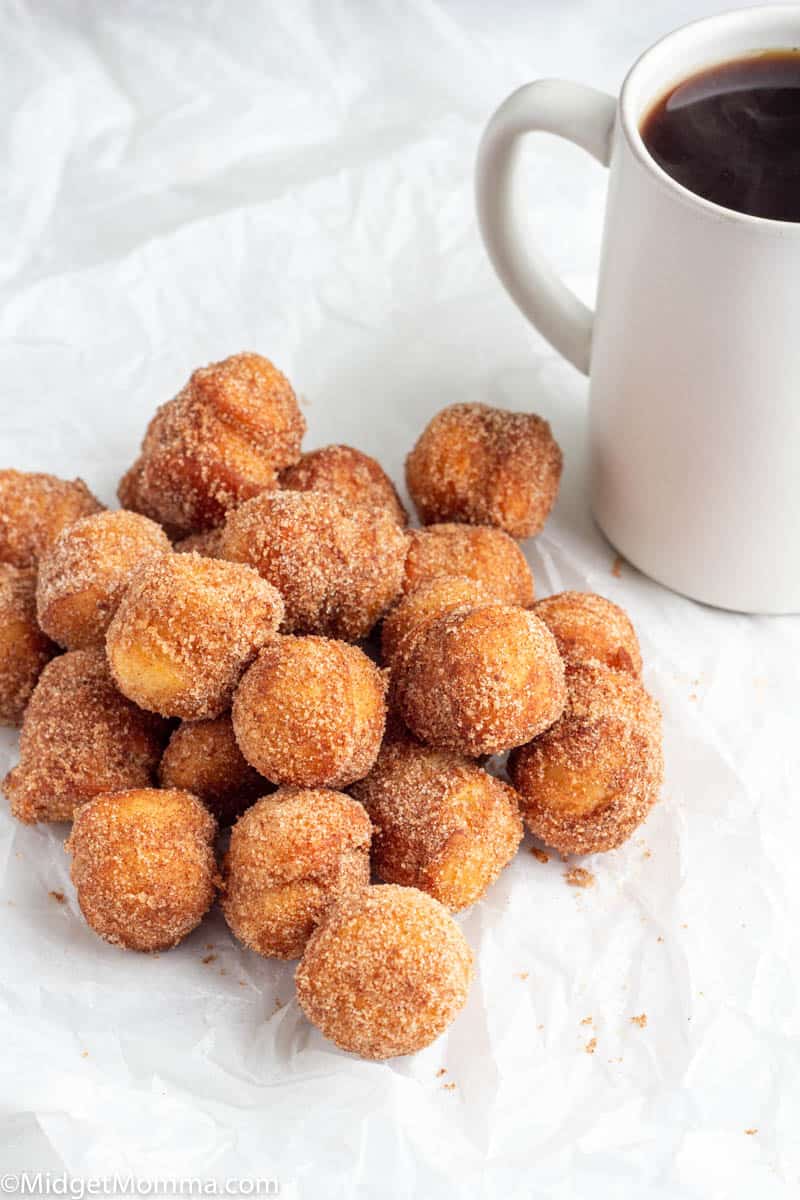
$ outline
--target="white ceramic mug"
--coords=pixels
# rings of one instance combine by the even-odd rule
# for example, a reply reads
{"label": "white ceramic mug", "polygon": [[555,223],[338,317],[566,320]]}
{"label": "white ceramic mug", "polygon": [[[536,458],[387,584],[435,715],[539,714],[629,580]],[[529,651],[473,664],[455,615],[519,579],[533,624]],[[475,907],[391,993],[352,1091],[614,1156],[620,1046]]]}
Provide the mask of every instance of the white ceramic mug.
{"label": "white ceramic mug", "polygon": [[[590,448],[592,505],[597,522],[618,551],[651,577],[697,600],[739,611],[773,613],[800,612],[800,225],[742,215],[700,198],[669,177],[649,155],[638,130],[645,114],[671,87],[702,68],[761,50],[800,46],[800,5],[747,9],[702,20],[674,32],[645,52],[629,71],[618,101],[596,90],[565,81],[543,80],[518,89],[496,112],[483,135],[477,166],[477,205],[482,234],[497,273],[519,308],[562,355],[590,377]],[[576,142],[611,170],[596,310],[593,314],[555,275],[543,255],[524,239],[512,205],[514,165],[524,134],[542,130]]]}

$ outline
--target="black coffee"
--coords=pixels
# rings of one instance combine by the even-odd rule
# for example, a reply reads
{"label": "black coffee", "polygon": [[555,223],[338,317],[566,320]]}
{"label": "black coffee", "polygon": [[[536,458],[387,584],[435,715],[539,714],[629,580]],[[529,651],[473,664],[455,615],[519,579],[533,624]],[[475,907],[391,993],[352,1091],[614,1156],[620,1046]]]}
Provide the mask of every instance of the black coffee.
{"label": "black coffee", "polygon": [[694,193],[727,208],[755,216],[793,222],[800,221],[800,51],[773,51],[760,53],[705,69],[677,85],[649,111],[640,128],[649,153],[669,175]]}

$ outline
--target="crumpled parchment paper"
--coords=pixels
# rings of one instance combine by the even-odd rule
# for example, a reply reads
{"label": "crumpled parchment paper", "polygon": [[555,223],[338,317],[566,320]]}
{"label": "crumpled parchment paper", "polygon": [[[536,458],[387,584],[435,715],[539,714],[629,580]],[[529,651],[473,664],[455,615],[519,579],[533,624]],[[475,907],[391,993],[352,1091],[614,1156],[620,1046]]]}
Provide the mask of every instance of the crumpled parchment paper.
{"label": "crumpled parchment paper", "polygon": [[[284,1196],[697,1198],[797,1196],[800,1185],[800,872],[797,867],[800,620],[717,613],[665,591],[616,558],[589,518],[585,481],[585,382],[527,327],[493,279],[475,228],[471,176],[478,135],[491,110],[514,87],[540,74],[571,76],[615,91],[631,59],[666,29],[716,7],[683,0],[644,5],[608,1],[290,4],[15,2],[0,7],[0,212],[0,462],[84,479],[109,504],[155,405],[175,393],[195,366],[248,347],[273,357],[303,395],[311,445],[348,441],[379,457],[398,481],[405,453],[432,412],[454,400],[480,400],[545,414],[565,451],[564,489],[544,534],[528,547],[540,595],[567,587],[599,590],[632,612],[646,655],[646,682],[664,706],[667,772],[662,802],[625,848],[582,863],[597,879],[590,889],[568,887],[557,855],[544,865],[524,848],[485,899],[458,919],[478,958],[470,1003],[447,1036],[416,1057],[376,1066],[339,1053],[305,1023],[293,998],[292,966],[263,961],[234,944],[217,912],[176,951],[151,958],[103,945],[79,919],[60,827],[21,827],[0,809],[2,1167],[66,1171],[79,1178],[112,1174],[277,1178]],[[570,283],[591,299],[604,196],[604,172],[574,149],[544,138],[531,145],[524,172],[531,226]],[[16,761],[16,737],[3,735],[0,768]]]}

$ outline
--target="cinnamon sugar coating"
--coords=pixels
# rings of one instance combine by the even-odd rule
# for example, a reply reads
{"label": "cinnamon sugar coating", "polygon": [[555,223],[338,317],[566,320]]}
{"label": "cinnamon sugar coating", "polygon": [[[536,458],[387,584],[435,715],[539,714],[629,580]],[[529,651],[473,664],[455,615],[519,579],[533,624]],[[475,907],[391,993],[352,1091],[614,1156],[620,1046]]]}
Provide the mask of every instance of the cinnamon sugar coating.
{"label": "cinnamon sugar coating", "polygon": [[215,719],[182,722],[171,736],[160,763],[159,780],[162,787],[188,791],[200,798],[223,827],[231,825],[254,801],[270,790],[270,785],[246,762],[236,742],[230,717],[227,713]]}
{"label": "cinnamon sugar coating", "polygon": [[374,886],[332,908],[309,941],[295,977],[299,1004],[308,1019],[339,1047],[369,1059],[382,1060],[419,1051],[441,1035],[465,1004],[472,976],[472,954],[458,926],[443,905],[418,889],[389,885]]}
{"label": "cinnamon sugar coating", "polygon": [[364,805],[376,828],[372,858],[376,872],[384,882],[416,887],[429,893],[451,910],[463,909],[478,900],[515,854],[524,832],[514,789],[457,754],[430,749],[409,738],[386,742],[370,775],[352,786],[351,794]]}
{"label": "cinnamon sugar coating", "polygon": [[228,560],[252,564],[281,593],[286,607],[285,632],[310,633],[352,641],[365,637],[400,593],[407,537],[385,510],[348,505],[345,501],[329,493],[285,491],[260,495],[230,514],[222,533],[222,556]]}
{"label": "cinnamon sugar coating", "polygon": [[168,716],[191,720],[217,717],[230,707],[234,690],[242,674],[261,648],[274,636],[284,612],[280,595],[250,567],[191,554],[168,554],[139,568],[133,575],[108,630],[106,645],[110,668],[120,690],[141,707]]}
{"label": "cinnamon sugar coating", "polygon": [[401,715],[414,735],[431,746],[456,751],[469,757],[497,753],[523,744],[545,730],[561,715],[565,701],[564,668],[554,638],[545,625],[527,609],[495,604],[476,609],[460,608],[434,620],[417,636],[407,658],[393,677],[393,689]]}
{"label": "cinnamon sugar coating", "polygon": [[103,507],[80,479],[66,481],[49,474],[3,469],[0,473],[0,562],[7,562],[19,567],[35,566],[42,555],[52,544],[61,530],[81,517],[101,511]]}
{"label": "cinnamon sugar coating", "polygon": [[156,951],[174,947],[199,924],[214,899],[217,873],[214,852],[215,820],[200,801],[188,792],[145,788],[102,794],[78,809],[66,848],[72,855],[71,874],[83,916],[96,934],[112,944],[138,951]]}
{"label": "cinnamon sugar coating", "polygon": [[52,660],[43,670],[25,712],[20,739],[20,763],[4,779],[3,790],[10,802],[13,816],[24,822],[71,820],[77,807],[100,793],[132,787],[147,787],[152,783],[166,736],[166,725],[157,716],[143,712],[118,692],[111,678],[103,652],[95,649],[69,652]]}
{"label": "cinnamon sugar coating", "polygon": [[534,600],[534,582],[531,570],[521,550],[509,536],[499,529],[451,523],[432,525],[425,529],[410,531],[402,591],[406,594],[424,582],[443,576],[465,576],[477,580],[500,602],[528,607]]}
{"label": "cinnamon sugar coating", "polygon": [[406,657],[418,633],[434,619],[458,608],[467,607],[476,608],[497,600],[482,583],[466,576],[440,576],[423,582],[405,595],[391,610],[384,619],[381,630],[381,654],[384,664],[392,668]]}
{"label": "cinnamon sugar coating", "polygon": [[51,547],[40,559],[36,599],[39,624],[54,640],[67,649],[80,649],[104,645],[106,632],[134,568],[171,551],[169,540],[161,527],[146,517],[124,510],[103,512],[82,518],[62,530]]}
{"label": "cinnamon sugar coating", "polygon": [[423,524],[451,521],[494,525],[516,538],[530,537],[541,530],[556,498],[562,467],[562,455],[547,422],[537,415],[493,408],[484,404],[455,404],[440,411],[428,424],[406,460],[407,486]]}
{"label": "cinnamon sugar coating", "polygon": [[613,849],[623,843],[646,817],[657,798],[663,776],[663,761],[660,708],[636,677],[593,662],[572,661],[567,664],[567,703],[562,718],[542,736],[512,753],[508,771],[520,795],[524,820],[534,834],[563,854],[585,854]]}
{"label": "cinnamon sugar coating", "polygon": [[302,455],[298,462],[283,472],[280,478],[281,487],[291,490],[305,491],[314,490],[332,493],[351,505],[361,505],[383,509],[401,526],[407,525],[408,517],[394,485],[376,459],[348,445],[330,445]]}
{"label": "cinnamon sugar coating", "polygon": [[385,681],[382,673],[360,649],[346,643],[315,637],[300,638],[285,636],[266,646],[242,679],[234,699],[232,717],[236,739],[246,760],[271,782],[306,787],[341,788],[364,776],[371,769],[380,748],[385,722]]}
{"label": "cinnamon sugar coating", "polygon": [[8,563],[0,563],[0,725],[14,725],[20,724],[27,703],[43,668],[58,650],[54,643],[44,634],[37,624],[35,599],[36,573],[35,568],[18,568]]}
{"label": "cinnamon sugar coating", "polygon": [[596,594],[568,591],[539,600],[532,610],[552,631],[563,657],[597,661],[607,666],[626,671],[638,677],[642,669],[642,658],[637,636],[630,619],[623,609],[609,600]]}
{"label": "cinnamon sugar coating", "polygon": [[221,533],[221,526],[189,534],[177,540],[172,547],[176,553],[190,553],[195,552],[205,557],[219,557]]}
{"label": "cinnamon sugar coating", "polygon": [[304,790],[287,788],[259,801],[236,822],[223,866],[223,914],[234,935],[252,950],[264,956],[285,959],[300,958],[310,936],[332,904],[362,892],[369,884],[371,823],[362,806],[344,794],[328,790]]}
{"label": "cinnamon sugar coating", "polygon": [[306,424],[287,378],[267,359],[252,353],[241,353],[195,371],[181,393],[158,409],[146,432],[140,456],[121,481],[118,495],[123,506],[148,515],[173,531],[192,532],[221,524],[228,511],[259,492],[276,487],[278,472],[297,460]]}

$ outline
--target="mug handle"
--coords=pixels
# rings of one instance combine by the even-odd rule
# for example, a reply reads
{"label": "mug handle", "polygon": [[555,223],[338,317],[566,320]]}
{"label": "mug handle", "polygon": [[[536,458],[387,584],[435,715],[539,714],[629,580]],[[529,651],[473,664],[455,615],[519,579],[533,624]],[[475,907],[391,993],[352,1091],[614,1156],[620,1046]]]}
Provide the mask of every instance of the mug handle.
{"label": "mug handle", "polygon": [[616,108],[615,98],[593,88],[562,80],[542,80],[523,86],[509,96],[491,118],[480,143],[476,172],[476,201],[481,234],[496,273],[521,311],[554,347],[583,373],[589,374],[593,313],[558,277],[539,248],[527,244],[513,204],[513,176],[523,134],[544,131],[576,143],[607,167],[609,163]]}

